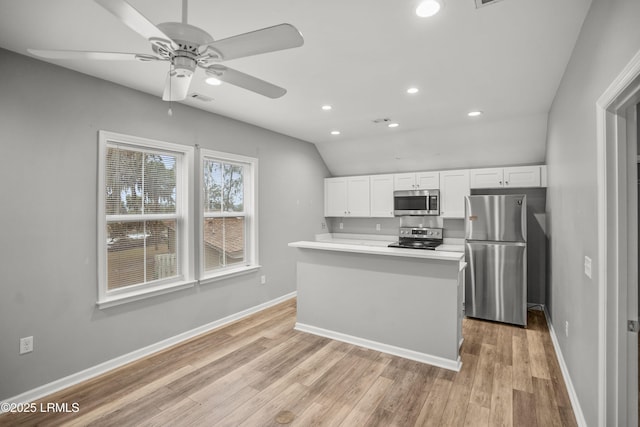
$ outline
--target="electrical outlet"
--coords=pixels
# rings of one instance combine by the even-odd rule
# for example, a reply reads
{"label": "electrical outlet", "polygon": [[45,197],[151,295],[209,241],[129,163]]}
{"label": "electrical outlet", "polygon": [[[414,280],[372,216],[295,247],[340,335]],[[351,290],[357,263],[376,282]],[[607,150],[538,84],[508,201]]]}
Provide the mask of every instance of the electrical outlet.
{"label": "electrical outlet", "polygon": [[376,224],[376,231],[380,231],[381,230],[381,226],[380,224]]}
{"label": "electrical outlet", "polygon": [[569,335],[569,322],[567,321],[565,321],[565,336],[568,337]]}
{"label": "electrical outlet", "polygon": [[586,256],[584,258],[584,272],[587,277],[592,278],[592,261],[590,257]]}
{"label": "electrical outlet", "polygon": [[266,284],[266,275],[261,275],[260,279],[260,283],[262,284]]}
{"label": "electrical outlet", "polygon": [[33,351],[33,336],[28,336],[30,337],[25,337],[20,339],[20,353],[18,354],[23,354],[28,353]]}
{"label": "electrical outlet", "polygon": [[339,229],[341,229],[342,231],[343,227],[343,223],[341,223],[343,222],[339,223]]}

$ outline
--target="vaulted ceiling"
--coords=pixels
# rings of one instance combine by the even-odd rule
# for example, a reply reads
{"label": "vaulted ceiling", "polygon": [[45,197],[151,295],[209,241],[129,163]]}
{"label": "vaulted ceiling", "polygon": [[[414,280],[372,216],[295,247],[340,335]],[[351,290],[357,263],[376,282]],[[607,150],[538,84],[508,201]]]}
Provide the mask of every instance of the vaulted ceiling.
{"label": "vaulted ceiling", "polygon": [[[591,0],[502,0],[477,9],[474,0],[447,0],[440,14],[430,18],[420,18],[414,13],[418,0],[339,0],[189,0],[188,21],[218,39],[286,22],[296,26],[306,40],[302,47],[233,60],[224,64],[288,89],[282,98],[270,99],[231,85],[208,86],[202,70],[197,70],[190,91],[213,98],[210,103],[189,99],[183,103],[315,143],[333,174],[368,173],[534,163],[544,162],[546,118]],[[0,0],[0,47],[28,55],[27,48],[152,53],[149,43],[96,3],[88,0]],[[82,59],[46,61],[157,96],[162,97],[168,66],[167,62],[95,61]],[[155,24],[181,20],[181,0],[128,0],[133,6]],[[399,124],[395,129],[373,120],[387,118]],[[466,115],[471,110],[482,110],[483,116],[471,118]],[[418,87],[419,93],[407,94],[408,87]],[[333,107],[329,112],[320,108],[327,104]],[[339,136],[329,133],[339,129]]]}

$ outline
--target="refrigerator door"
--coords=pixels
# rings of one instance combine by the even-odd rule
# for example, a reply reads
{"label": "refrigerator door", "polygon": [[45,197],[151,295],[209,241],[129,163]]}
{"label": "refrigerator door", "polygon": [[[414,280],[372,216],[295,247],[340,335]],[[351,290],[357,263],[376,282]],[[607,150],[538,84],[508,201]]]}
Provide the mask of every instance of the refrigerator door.
{"label": "refrigerator door", "polygon": [[526,242],[526,195],[475,195],[465,197],[465,240],[471,240],[511,242]]}
{"label": "refrigerator door", "polygon": [[527,321],[526,298],[527,293],[526,284],[526,243],[507,243],[465,242],[465,258],[468,264],[465,282],[465,312],[467,316],[525,326]]}

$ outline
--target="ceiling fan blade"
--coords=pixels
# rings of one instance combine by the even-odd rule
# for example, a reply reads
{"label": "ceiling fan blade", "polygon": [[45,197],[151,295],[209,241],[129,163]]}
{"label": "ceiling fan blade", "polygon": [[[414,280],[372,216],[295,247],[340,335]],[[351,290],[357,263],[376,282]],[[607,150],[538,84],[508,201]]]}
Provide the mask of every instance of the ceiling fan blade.
{"label": "ceiling fan blade", "polygon": [[194,74],[186,75],[179,75],[174,71],[170,71],[167,75],[163,97],[163,101],[180,101],[186,99],[192,78]]}
{"label": "ceiling fan blade", "polygon": [[121,20],[126,25],[133,30],[152,43],[162,47],[169,45],[174,49],[178,48],[177,44],[143,15],[127,2],[124,0],[94,0],[99,4]]}
{"label": "ceiling fan blade", "polygon": [[281,97],[287,93],[286,89],[272,84],[252,76],[222,65],[216,64],[207,68],[207,74],[217,78],[222,81],[248,90],[273,99]]}
{"label": "ceiling fan blade", "polygon": [[113,60],[117,61],[124,60],[134,60],[147,61],[164,60],[164,59],[153,55],[129,53],[109,52],[69,51],[71,50],[47,50],[27,49],[28,52],[36,56],[49,59],[80,59],[103,60]]}
{"label": "ceiling fan blade", "polygon": [[220,55],[222,60],[227,60],[250,56],[264,53],[298,47],[304,45],[304,40],[301,34],[294,26],[286,23],[234,36],[224,39],[212,42],[206,46],[213,50],[215,53]]}

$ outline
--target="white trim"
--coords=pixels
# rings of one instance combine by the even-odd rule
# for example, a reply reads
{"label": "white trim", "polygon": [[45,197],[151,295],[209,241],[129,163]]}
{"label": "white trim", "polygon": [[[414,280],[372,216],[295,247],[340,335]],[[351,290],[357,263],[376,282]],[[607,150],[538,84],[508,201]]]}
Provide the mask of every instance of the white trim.
{"label": "white trim", "polygon": [[[97,306],[101,309],[128,302],[183,289],[193,286],[195,282],[194,272],[193,249],[194,224],[192,220],[193,176],[194,148],[185,145],[99,130],[98,135],[98,168],[97,217],[98,291]],[[143,283],[114,290],[108,290],[107,267],[106,226],[108,221],[120,220],[131,221],[149,221],[157,219],[175,219],[178,225],[177,250],[180,275],[157,283]],[[105,173],[107,148],[116,146],[140,152],[153,151],[176,156],[176,189],[177,193],[176,212],[172,214],[142,214],[125,216],[121,215],[106,215],[105,204]]]}
{"label": "white trim", "polygon": [[[616,273],[619,264],[617,259],[610,266],[608,260],[610,248],[616,254],[615,247],[619,225],[618,206],[614,206],[612,230],[607,228],[609,206],[607,202],[608,196],[608,178],[613,173],[607,170],[607,162],[613,160],[607,158],[607,144],[610,139],[616,151],[619,144],[616,126],[619,111],[632,95],[629,90],[634,82],[640,75],[640,51],[638,51],[628,64],[605,91],[596,103],[597,137],[597,193],[598,233],[598,296],[599,300],[598,313],[599,318],[598,333],[598,425],[603,427],[607,426],[607,406],[619,409],[619,399],[626,399],[626,396],[607,395],[608,382],[615,382],[616,391],[620,366],[616,366],[619,347],[615,336],[607,337],[607,307],[610,297],[615,297],[620,289],[621,284]],[[613,340],[614,366],[611,372],[607,372],[607,339]],[[617,297],[612,303],[616,312],[612,313],[614,319],[619,318],[619,302]],[[610,272],[617,277],[608,284]],[[612,417],[617,420],[620,414],[614,413]]]}
{"label": "white trim", "polygon": [[369,340],[330,330],[296,322],[295,329],[299,331],[308,333],[366,348],[393,355],[420,362],[458,372],[460,371],[462,364],[460,357],[456,360],[451,360],[436,356]]}
{"label": "white trim", "polygon": [[95,377],[127,364],[151,355],[155,353],[226,325],[296,297],[296,291],[244,310],[174,336],[126,354],[49,383],[2,401],[1,403],[11,403],[16,404],[32,402],[51,394]]}
{"label": "white trim", "polygon": [[574,387],[566,364],[561,351],[559,343],[548,312],[546,306],[540,304],[541,309],[544,313],[548,328],[556,355],[563,377],[565,383],[577,424],[580,427],[587,427],[586,419],[580,405],[576,391]]}
{"label": "white trim", "polygon": [[254,272],[258,270],[263,266],[260,265],[254,265],[250,266],[243,266],[239,268],[228,269],[217,272],[217,274],[209,276],[200,280],[198,285],[206,285],[210,283],[226,279],[233,277],[242,275]]}

